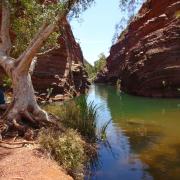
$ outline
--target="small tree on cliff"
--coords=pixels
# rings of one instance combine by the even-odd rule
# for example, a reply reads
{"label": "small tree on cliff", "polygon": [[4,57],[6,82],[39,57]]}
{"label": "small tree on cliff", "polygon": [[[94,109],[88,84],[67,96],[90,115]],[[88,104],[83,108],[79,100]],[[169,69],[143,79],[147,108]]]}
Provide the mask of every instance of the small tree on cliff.
{"label": "small tree on cliff", "polygon": [[145,1],[146,0],[119,0],[119,7],[122,13],[122,16],[120,20],[115,26],[115,31],[114,35],[112,39],[112,44],[116,43],[117,40],[121,31],[123,31],[122,34],[124,34],[126,30],[125,28],[128,26],[133,19],[135,15],[137,12],[137,11]]}
{"label": "small tree on cliff", "polygon": [[[13,93],[13,102],[5,113],[3,117],[3,122],[7,127],[12,126],[15,128],[23,128],[19,125],[19,121],[23,118],[22,117],[36,124],[40,124],[48,119],[47,113],[41,109],[37,103],[29,71],[33,60],[37,53],[37,52],[45,50],[49,47],[53,46],[55,42],[57,34],[55,34],[57,25],[61,26],[69,13],[72,15],[76,15],[87,8],[93,0],[24,0],[1,0],[0,7],[2,10],[0,30],[0,64],[4,69],[8,76],[12,79]],[[51,35],[50,39],[47,38]],[[44,42],[48,39],[47,43]]]}

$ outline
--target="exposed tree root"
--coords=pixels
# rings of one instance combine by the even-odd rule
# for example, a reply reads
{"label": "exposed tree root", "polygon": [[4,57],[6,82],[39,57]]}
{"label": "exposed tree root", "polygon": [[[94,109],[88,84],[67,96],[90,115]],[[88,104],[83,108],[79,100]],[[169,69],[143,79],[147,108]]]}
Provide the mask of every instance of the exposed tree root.
{"label": "exposed tree root", "polygon": [[33,141],[26,141],[12,142],[4,141],[0,141],[0,143],[2,143],[12,145],[20,145],[31,144],[35,144],[35,142]]}
{"label": "exposed tree root", "polygon": [[0,142],[0,147],[11,149],[19,148],[23,147],[27,144],[35,144],[35,142],[28,141],[16,142],[1,141]]}
{"label": "exposed tree root", "polygon": [[25,118],[31,122],[32,124],[36,124],[36,122],[32,115],[26,110],[27,111],[22,112],[22,116],[24,116],[24,118]]}
{"label": "exposed tree root", "polygon": [[[47,127],[59,128],[56,121],[57,121],[57,118],[51,115],[47,117],[47,113],[42,110],[43,109],[38,108],[34,111],[28,109],[20,111],[20,110],[13,109],[14,107],[14,103],[12,103],[8,108],[0,120],[0,145],[2,148],[2,139],[9,137],[15,138],[18,136],[24,137],[27,140],[32,140],[36,138],[37,136],[38,131],[43,127]],[[14,137],[14,132],[16,132],[16,134]],[[61,131],[63,130],[61,129],[60,129]]]}

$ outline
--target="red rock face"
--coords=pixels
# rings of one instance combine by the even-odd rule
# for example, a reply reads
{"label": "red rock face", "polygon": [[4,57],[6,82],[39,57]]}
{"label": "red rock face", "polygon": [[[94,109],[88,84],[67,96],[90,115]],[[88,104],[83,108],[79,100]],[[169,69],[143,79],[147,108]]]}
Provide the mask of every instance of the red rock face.
{"label": "red rock face", "polygon": [[[41,92],[47,92],[46,90],[49,88],[53,88],[53,93],[59,94],[64,93],[64,87],[56,86],[59,82],[59,80],[55,77],[63,78],[66,68],[68,62],[67,61],[67,53],[64,38],[63,39],[61,35],[58,41],[59,41],[60,47],[58,48],[53,49],[46,53],[42,55],[38,56],[37,61],[34,72],[32,77],[33,83],[34,86],[36,91]],[[70,26],[69,23],[66,23],[67,33],[67,35],[70,41],[72,48],[71,54],[73,57],[72,70],[73,68],[73,82],[75,86],[76,91],[79,92],[84,92],[87,87],[87,75],[84,69],[83,59],[83,55],[80,47],[78,43],[77,44],[74,37]]]}
{"label": "red rock face", "polygon": [[[131,22],[126,31],[119,39],[117,43],[111,47],[110,55],[107,59],[107,70],[105,74],[106,76],[106,81],[114,83],[119,79],[121,80],[121,90],[135,95],[159,97],[180,97],[180,19],[175,15],[180,9],[180,0],[148,0],[141,8],[136,18]],[[103,80],[104,76],[99,76],[96,81],[98,82]]]}

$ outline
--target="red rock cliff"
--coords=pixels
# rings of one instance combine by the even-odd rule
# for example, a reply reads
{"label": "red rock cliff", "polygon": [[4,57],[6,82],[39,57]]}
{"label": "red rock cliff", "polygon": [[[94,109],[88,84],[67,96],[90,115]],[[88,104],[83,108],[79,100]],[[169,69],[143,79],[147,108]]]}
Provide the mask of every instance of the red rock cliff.
{"label": "red rock cliff", "polygon": [[[57,94],[58,93],[64,93],[64,86],[56,86],[59,84],[59,80],[55,77],[57,76],[61,79],[64,78],[65,71],[67,68],[67,54],[65,42],[63,37],[60,36],[59,40],[60,47],[58,48],[53,49],[46,53],[42,55],[38,56],[37,62],[35,66],[34,72],[32,78],[35,89],[39,92],[46,92],[47,88],[53,88],[53,92]],[[70,26],[69,23],[66,23],[67,34],[72,47],[71,55],[73,56],[72,66],[73,82],[75,86],[76,91],[79,92],[84,92],[87,87],[87,75],[84,69],[83,56],[81,49],[78,43],[76,42],[74,37]]]}
{"label": "red rock cliff", "polygon": [[120,79],[121,81],[121,90],[135,95],[159,97],[180,97],[180,19],[179,15],[180,11],[180,0],[149,0],[145,3],[144,3],[138,14],[128,27],[125,32],[121,34],[116,44],[111,47],[110,55],[107,59],[107,70],[103,74],[99,74],[96,81],[99,82],[109,82],[113,83]]}

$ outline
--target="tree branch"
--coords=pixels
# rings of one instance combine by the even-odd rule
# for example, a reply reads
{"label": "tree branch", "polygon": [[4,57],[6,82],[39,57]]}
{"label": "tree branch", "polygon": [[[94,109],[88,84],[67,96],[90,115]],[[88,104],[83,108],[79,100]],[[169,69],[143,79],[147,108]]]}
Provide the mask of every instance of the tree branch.
{"label": "tree branch", "polygon": [[44,42],[54,30],[56,26],[57,23],[61,24],[66,17],[70,10],[77,1],[78,0],[67,0],[67,1],[64,6],[64,10],[62,10],[59,14],[55,19],[56,19],[54,23],[48,24],[49,23],[44,23],[29,45],[24,53],[18,58],[17,63],[18,64],[16,70],[22,73],[28,73],[32,61],[37,52],[42,46]]}
{"label": "tree branch", "polygon": [[[18,61],[17,71],[21,72],[22,73],[28,73],[29,69],[31,65],[31,63],[34,57],[38,51],[43,45],[44,42],[54,30],[58,21],[57,19],[56,23],[50,24],[44,23],[27,48],[23,54],[18,58],[17,63]],[[61,22],[62,17],[62,15],[60,20]]]}
{"label": "tree branch", "polygon": [[0,46],[1,50],[8,54],[9,55],[11,48],[11,41],[9,32],[10,22],[10,13],[8,0],[3,0],[2,3],[2,15],[1,30],[1,40],[2,42]]}
{"label": "tree branch", "polygon": [[67,61],[66,68],[64,74],[64,78],[66,79],[69,75],[71,86],[73,82],[72,80],[73,78],[72,69],[72,61],[74,57],[73,56],[73,51],[72,44],[70,40],[70,37],[68,37],[68,29],[67,20],[65,20],[62,24],[62,29],[61,27],[62,35],[64,38],[66,49],[67,57]]}
{"label": "tree branch", "polygon": [[51,24],[49,25],[46,23],[44,23],[39,30],[33,39],[30,43],[26,50],[23,52],[17,60],[18,64],[17,69],[17,71],[26,72],[26,74],[29,70],[31,63],[33,59],[40,47],[42,47],[43,43],[49,36],[54,30],[55,26],[55,24]]}

